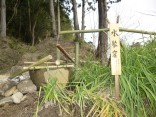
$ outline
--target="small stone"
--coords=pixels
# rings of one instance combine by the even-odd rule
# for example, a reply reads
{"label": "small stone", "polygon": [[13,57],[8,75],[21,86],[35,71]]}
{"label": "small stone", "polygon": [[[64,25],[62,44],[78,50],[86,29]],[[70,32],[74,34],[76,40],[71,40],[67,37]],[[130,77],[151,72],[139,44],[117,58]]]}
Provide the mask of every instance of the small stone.
{"label": "small stone", "polygon": [[0,100],[0,106],[1,106],[9,102],[13,102],[12,98],[11,97],[7,97]]}
{"label": "small stone", "polygon": [[23,94],[21,92],[17,92],[11,96],[12,99],[15,104],[16,102],[16,104],[21,102],[22,98],[23,98]]}
{"label": "small stone", "polygon": [[16,89],[13,93],[14,95],[17,91],[18,92],[17,86]]}
{"label": "small stone", "polygon": [[25,95],[24,95],[21,100],[22,101],[26,100],[27,96]]}
{"label": "small stone", "polygon": [[11,74],[13,74],[22,69],[24,67],[20,66],[13,66],[10,71]]}
{"label": "small stone", "polygon": [[44,106],[46,108],[50,107],[48,106],[53,106],[54,103],[51,101],[49,101],[45,103]]}
{"label": "small stone", "polygon": [[18,84],[14,82],[7,79],[8,80],[2,81],[0,81],[0,95],[3,96],[4,96],[5,92],[11,88],[17,85]]}
{"label": "small stone", "polygon": [[11,96],[14,92],[16,90],[16,86],[14,86],[12,87],[5,92],[4,95],[6,97]]}
{"label": "small stone", "polygon": [[36,85],[34,85],[32,81],[29,79],[28,79],[21,81],[17,86],[17,88],[20,92],[24,94],[27,93],[32,93],[36,91],[37,89]]}

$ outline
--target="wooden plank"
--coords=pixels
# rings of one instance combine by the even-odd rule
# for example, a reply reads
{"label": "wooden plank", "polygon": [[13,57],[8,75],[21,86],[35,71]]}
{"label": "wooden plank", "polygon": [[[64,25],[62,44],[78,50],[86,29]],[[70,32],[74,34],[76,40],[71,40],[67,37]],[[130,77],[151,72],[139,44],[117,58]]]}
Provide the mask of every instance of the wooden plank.
{"label": "wooden plank", "polygon": [[112,75],[121,75],[121,62],[120,51],[120,47],[119,32],[119,28],[118,24],[110,24],[110,41],[111,55],[111,69]]}

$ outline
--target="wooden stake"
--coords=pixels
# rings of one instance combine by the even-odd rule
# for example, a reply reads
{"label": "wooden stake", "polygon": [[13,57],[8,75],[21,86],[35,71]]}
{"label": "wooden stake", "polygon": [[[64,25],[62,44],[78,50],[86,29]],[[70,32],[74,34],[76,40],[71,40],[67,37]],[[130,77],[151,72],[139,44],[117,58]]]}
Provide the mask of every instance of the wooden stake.
{"label": "wooden stake", "polygon": [[119,100],[120,99],[119,94],[120,94],[119,85],[119,75],[115,75],[115,96],[116,100]]}
{"label": "wooden stake", "polygon": [[119,32],[119,28],[118,24],[110,24],[110,39],[111,55],[111,71],[113,76],[114,74],[115,78],[115,96],[116,100],[117,100],[121,99],[119,97],[120,92],[119,89],[119,75],[121,75],[121,64],[120,49],[120,45]]}

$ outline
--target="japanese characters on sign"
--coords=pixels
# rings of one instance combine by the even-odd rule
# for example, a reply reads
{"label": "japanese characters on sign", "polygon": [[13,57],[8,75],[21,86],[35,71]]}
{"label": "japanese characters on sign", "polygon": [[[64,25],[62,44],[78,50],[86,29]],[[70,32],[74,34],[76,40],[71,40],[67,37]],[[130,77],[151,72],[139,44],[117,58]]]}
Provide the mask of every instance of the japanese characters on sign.
{"label": "japanese characters on sign", "polygon": [[119,28],[118,24],[110,24],[110,41],[111,55],[111,67],[112,75],[121,75],[121,64],[120,51],[120,47],[119,32]]}

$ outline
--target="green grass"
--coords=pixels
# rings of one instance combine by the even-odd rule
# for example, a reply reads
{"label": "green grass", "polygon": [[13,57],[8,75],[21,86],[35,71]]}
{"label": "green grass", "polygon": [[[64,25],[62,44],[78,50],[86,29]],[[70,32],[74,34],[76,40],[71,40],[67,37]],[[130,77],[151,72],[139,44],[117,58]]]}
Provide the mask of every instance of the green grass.
{"label": "green grass", "polygon": [[72,113],[70,107],[79,108],[79,113],[81,113],[81,117],[125,117],[123,116],[132,117],[154,117],[156,112],[156,71],[156,41],[153,40],[140,47],[122,47],[121,51],[122,63],[122,74],[120,77],[120,94],[121,100],[116,102],[114,95],[114,76],[111,75],[111,71],[109,67],[104,66],[90,62],[85,63],[76,73],[76,79],[72,81],[63,89],[57,87],[56,81],[51,81],[44,87],[44,91],[45,95],[44,101],[51,100],[59,105],[60,108],[69,114],[73,114],[74,109],[72,108]]}
{"label": "green grass", "polygon": [[132,117],[138,116],[139,117],[154,117],[156,112],[155,110],[156,104],[156,75],[155,71],[156,67],[156,49],[155,51],[156,46],[156,42],[155,40],[151,40],[153,41],[147,43],[143,46],[138,48],[139,47],[132,47],[126,48],[126,47],[122,49],[122,74],[120,78],[121,95],[123,104],[127,104],[124,106],[127,108],[125,108],[129,116]]}

